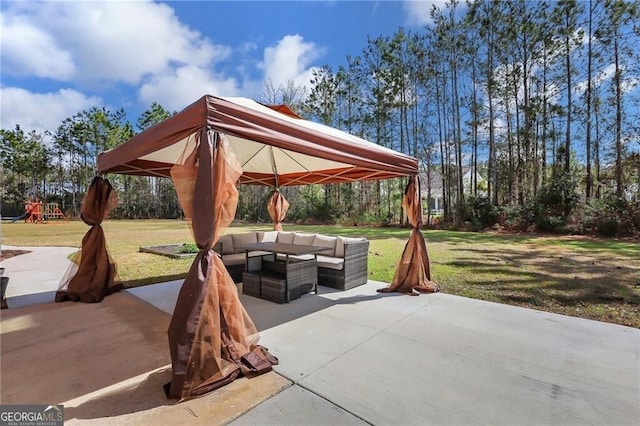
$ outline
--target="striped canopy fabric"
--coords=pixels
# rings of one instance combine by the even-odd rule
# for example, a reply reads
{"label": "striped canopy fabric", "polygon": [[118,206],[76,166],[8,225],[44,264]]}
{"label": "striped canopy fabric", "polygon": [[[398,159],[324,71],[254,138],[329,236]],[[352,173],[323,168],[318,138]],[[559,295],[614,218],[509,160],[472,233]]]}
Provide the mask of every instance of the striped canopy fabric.
{"label": "striped canopy fabric", "polygon": [[287,107],[282,105],[270,107],[246,98],[224,98],[206,95],[179,113],[137,135],[120,146],[99,155],[98,162],[98,172],[169,177],[171,168],[183,160],[183,153],[192,151],[195,146],[195,135],[202,129],[225,134],[230,143],[230,148],[242,166],[241,183],[278,187],[298,185],[338,183],[389,178],[412,175],[418,173],[418,163],[417,159],[381,146],[334,128],[300,118]]}

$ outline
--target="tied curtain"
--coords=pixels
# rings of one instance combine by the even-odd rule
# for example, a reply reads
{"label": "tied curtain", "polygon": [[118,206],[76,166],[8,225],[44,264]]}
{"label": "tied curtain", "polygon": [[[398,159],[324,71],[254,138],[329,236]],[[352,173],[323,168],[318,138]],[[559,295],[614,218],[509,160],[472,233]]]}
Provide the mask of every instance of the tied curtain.
{"label": "tied curtain", "polygon": [[283,231],[282,223],[288,211],[290,205],[281,192],[277,188],[272,194],[268,202],[267,207],[268,212],[271,218],[274,222],[274,229],[278,231]]}
{"label": "tied curtain", "polygon": [[377,290],[381,292],[397,292],[415,295],[422,293],[434,293],[440,290],[439,285],[431,280],[428,252],[424,236],[421,231],[423,220],[419,179],[417,175],[413,175],[409,179],[403,198],[402,205],[412,227],[411,235],[406,245],[392,281],[389,287]]}
{"label": "tied curtain", "polygon": [[95,303],[102,301],[105,296],[122,289],[123,285],[117,280],[116,266],[109,253],[101,223],[108,214],[117,204],[117,196],[108,180],[96,175],[88,189],[81,210],[81,217],[84,222],[91,227],[82,240],[81,250],[75,255],[69,268],[62,280],[55,295],[55,302],[61,302],[68,300]]}
{"label": "tied curtain", "polygon": [[191,220],[191,229],[199,251],[180,290],[168,332],[169,345],[172,364],[172,380],[165,387],[168,396],[182,400],[201,395],[225,385],[241,375],[255,375],[267,372],[278,360],[257,344],[259,337],[255,326],[239,300],[236,286],[218,255],[211,249],[233,220],[238,202],[237,182],[242,173],[241,167],[233,153],[225,136],[202,129],[196,136],[196,149],[191,153],[187,153],[183,163],[172,167],[171,176],[186,218]]}

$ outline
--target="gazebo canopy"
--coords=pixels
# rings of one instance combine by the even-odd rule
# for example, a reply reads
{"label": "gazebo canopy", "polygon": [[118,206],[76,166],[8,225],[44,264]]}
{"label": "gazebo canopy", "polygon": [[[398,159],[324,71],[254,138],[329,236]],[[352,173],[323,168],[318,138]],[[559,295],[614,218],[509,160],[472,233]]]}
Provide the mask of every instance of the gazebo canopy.
{"label": "gazebo canopy", "polygon": [[[383,291],[438,291],[422,284],[429,279],[428,261],[424,239],[419,229],[422,222],[420,204],[408,199],[419,192],[417,159],[380,146],[336,129],[302,119],[284,105],[269,107],[244,98],[222,98],[206,95],[176,115],[151,127],[118,147],[101,154],[98,159],[98,172],[172,177],[185,217],[191,219],[191,229],[199,250],[180,290],[168,332],[172,366],[172,380],[166,387],[169,396],[184,399],[200,395],[232,381],[240,374],[262,374],[278,361],[257,343],[257,330],[239,300],[236,287],[220,258],[214,255],[213,246],[233,220],[238,202],[237,182],[277,187],[293,185],[337,183],[411,176],[403,205],[409,208],[413,230],[392,285]],[[286,212],[285,203],[276,189],[270,203],[277,227]],[[95,270],[99,264],[90,257],[87,262]],[[98,253],[107,253],[104,243]],[[109,258],[102,256],[102,265]]]}
{"label": "gazebo canopy", "polygon": [[224,98],[206,95],[179,113],[137,135],[122,145],[101,154],[98,159],[98,172],[169,177],[171,168],[183,159],[182,153],[192,151],[196,142],[195,135],[204,128],[222,133],[228,137],[231,149],[242,166],[241,183],[274,186],[338,183],[406,176],[418,173],[418,163],[416,159],[328,126],[302,119],[285,106],[270,107],[245,98]]}

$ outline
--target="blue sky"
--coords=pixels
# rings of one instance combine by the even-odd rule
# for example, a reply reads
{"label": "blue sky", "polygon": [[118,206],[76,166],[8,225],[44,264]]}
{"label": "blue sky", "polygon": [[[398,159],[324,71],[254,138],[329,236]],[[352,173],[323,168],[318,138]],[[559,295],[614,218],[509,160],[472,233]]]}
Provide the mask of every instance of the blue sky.
{"label": "blue sky", "polygon": [[292,78],[299,85],[307,85],[313,68],[328,64],[335,68],[344,63],[347,55],[357,56],[367,44],[367,36],[392,35],[400,25],[415,31],[427,23],[431,4],[442,4],[443,0],[417,1],[252,1],[212,1],[168,2],[133,1],[35,2],[2,1],[0,8],[1,42],[1,125],[5,130],[19,124],[26,130],[54,130],[64,119],[93,106],[105,106],[110,109],[124,107],[132,123],[155,100],[171,110],[180,110],[206,93],[223,96],[241,96],[259,98],[264,91],[264,83],[270,80],[275,87]]}

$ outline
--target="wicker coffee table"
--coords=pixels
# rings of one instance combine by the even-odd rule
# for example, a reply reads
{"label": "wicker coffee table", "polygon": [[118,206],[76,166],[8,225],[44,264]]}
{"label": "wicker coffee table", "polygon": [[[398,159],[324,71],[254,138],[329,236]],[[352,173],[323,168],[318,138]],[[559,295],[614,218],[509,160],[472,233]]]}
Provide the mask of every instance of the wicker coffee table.
{"label": "wicker coffee table", "polygon": [[[270,260],[262,254],[261,269],[251,271],[247,270],[243,275],[243,293],[279,303],[287,303],[291,300],[299,298],[303,294],[313,290],[317,295],[317,263],[316,254],[325,250],[327,248],[306,245],[272,242],[252,243],[237,246],[246,251],[247,260],[245,265],[250,265],[249,258],[250,252],[268,252],[274,254]],[[313,258],[303,259],[291,257],[312,254]],[[285,260],[278,260],[277,254],[285,254]]]}

